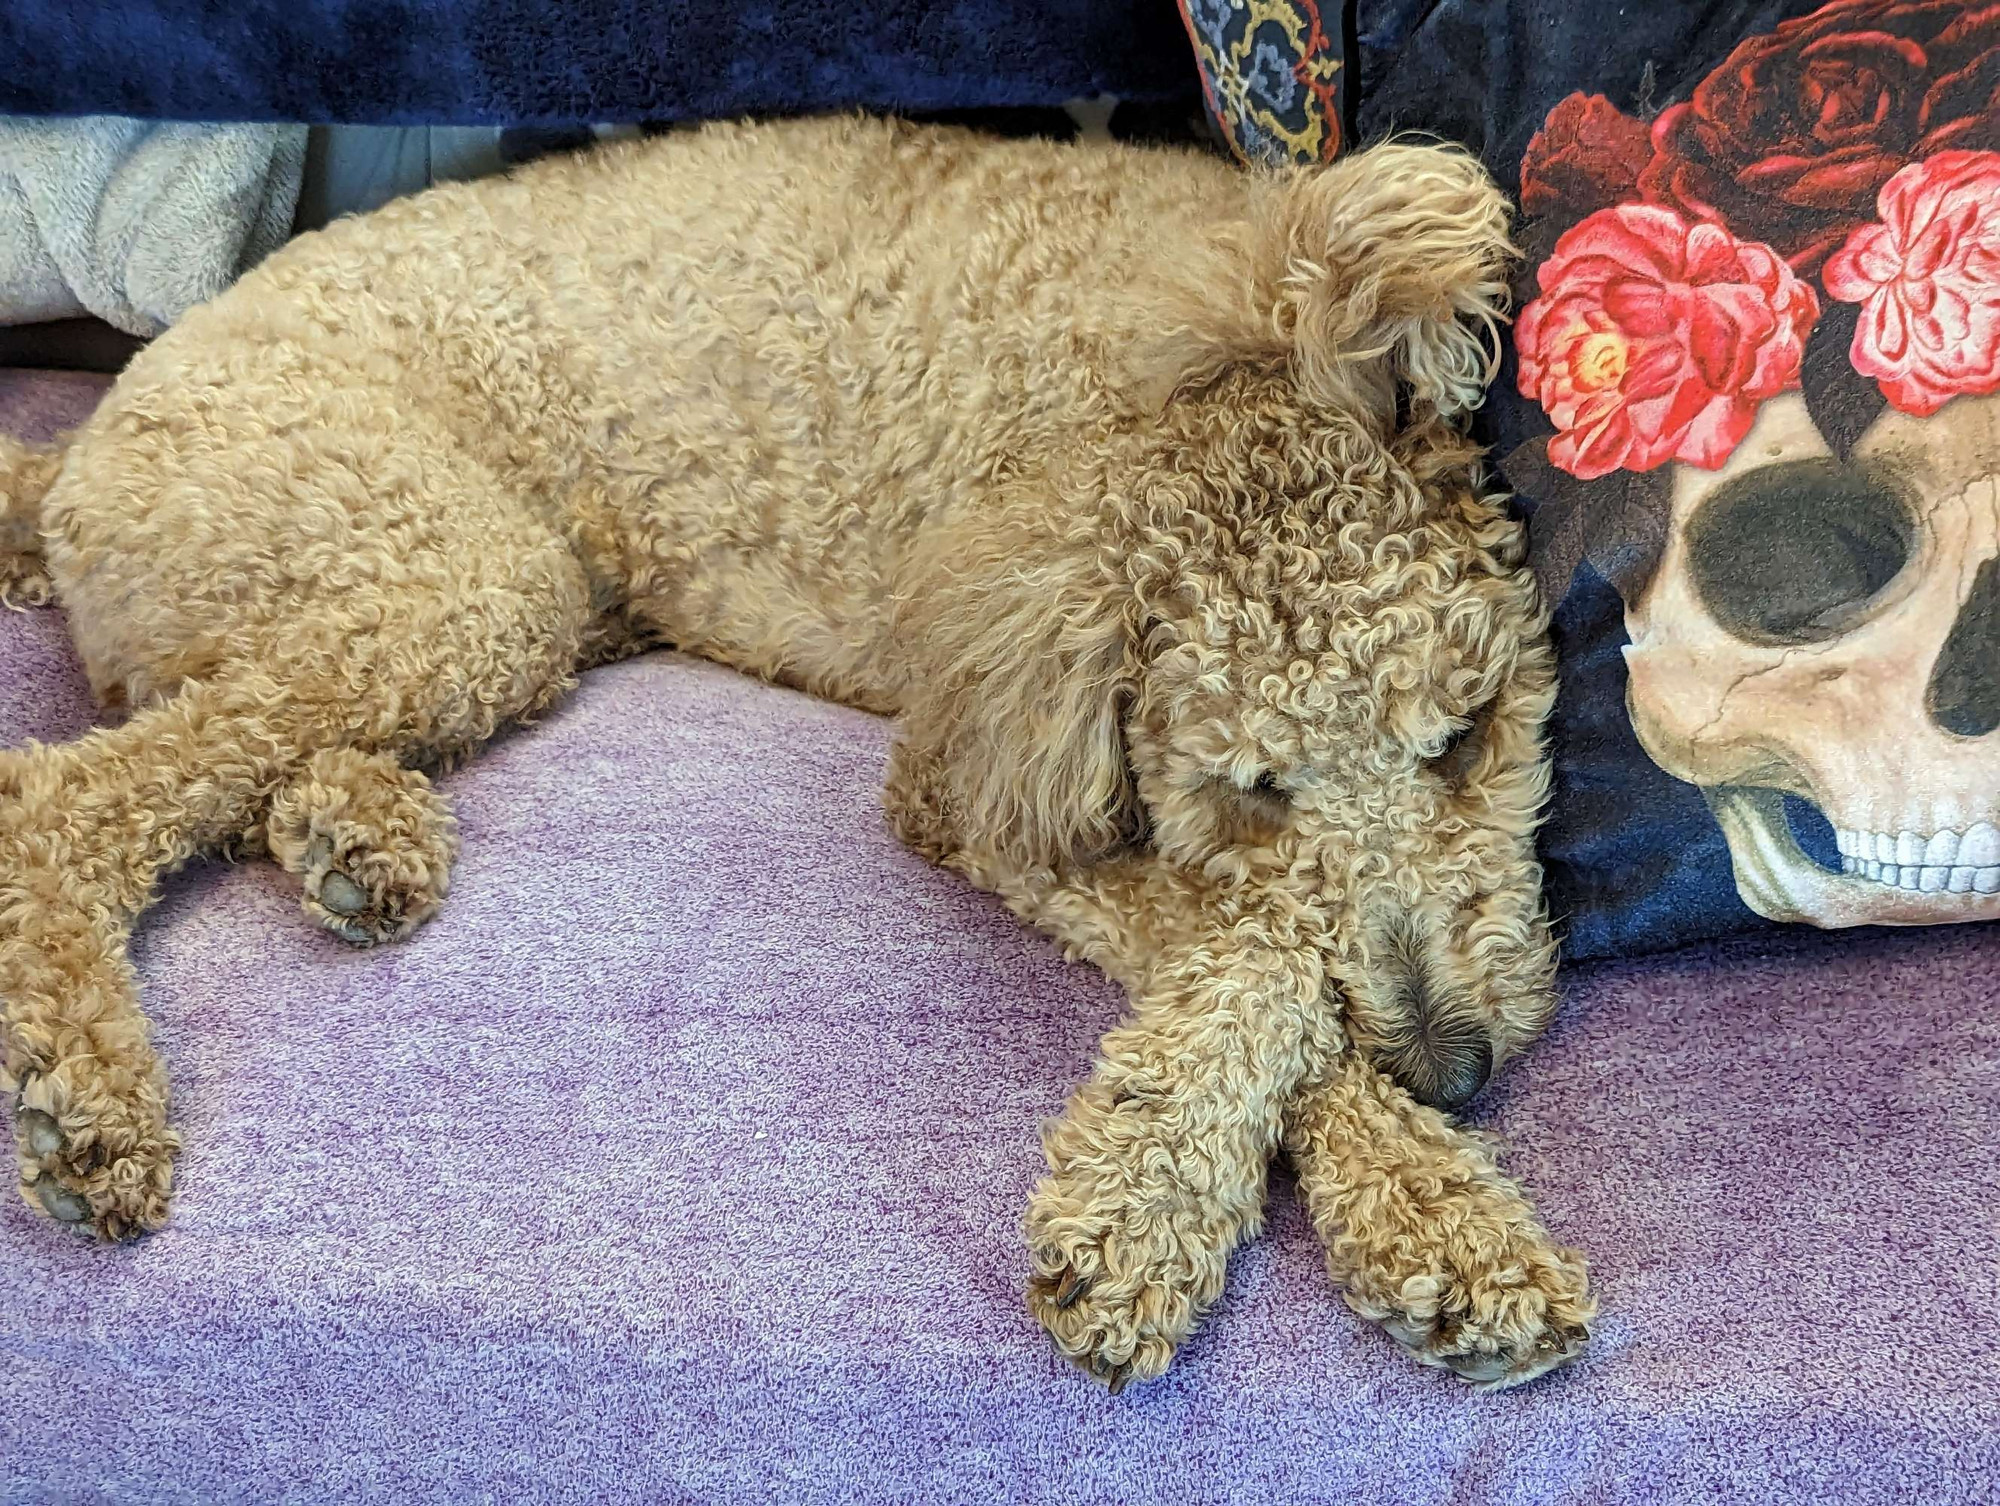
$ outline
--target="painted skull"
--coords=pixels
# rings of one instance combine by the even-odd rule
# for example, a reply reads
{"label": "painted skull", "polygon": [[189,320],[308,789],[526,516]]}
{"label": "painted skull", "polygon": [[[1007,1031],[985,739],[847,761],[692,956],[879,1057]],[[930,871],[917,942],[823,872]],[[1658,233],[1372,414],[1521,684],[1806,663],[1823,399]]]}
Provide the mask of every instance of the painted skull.
{"label": "painted skull", "polygon": [[[1749,432],[1719,469],[1673,466],[1669,538],[1652,581],[1627,612],[1628,711],[1641,744],[1662,769],[1701,788],[1728,842],[1740,897],[1765,918],[1830,926],[1927,923],[2000,917],[2000,396],[1962,397],[1929,419],[1886,409],[1842,461],[1828,448],[1796,391],[1763,403]],[[1834,829],[1839,870],[1818,863],[1794,835],[1784,796],[1808,800]]]}

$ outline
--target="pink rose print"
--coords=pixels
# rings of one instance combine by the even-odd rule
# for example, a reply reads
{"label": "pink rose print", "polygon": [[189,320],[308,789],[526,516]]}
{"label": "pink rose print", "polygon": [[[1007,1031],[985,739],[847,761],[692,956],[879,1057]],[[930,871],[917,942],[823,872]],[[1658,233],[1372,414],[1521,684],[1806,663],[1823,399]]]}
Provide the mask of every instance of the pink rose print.
{"label": "pink rose print", "polygon": [[1671,209],[1631,203],[1597,211],[1564,234],[1538,272],[1541,294],[1522,311],[1516,330],[1520,392],[1539,403],[1560,432],[1548,444],[1550,462],[1584,480],[1621,468],[1644,472],[1672,459],[1711,469],[1722,463],[1748,431],[1760,402],[1798,384],[1804,341],[1820,310],[1816,295],[1767,244],[1739,240],[1717,223],[1691,224]]}
{"label": "pink rose print", "polygon": [[1883,186],[1877,202],[1881,220],[1854,231],[1825,265],[1822,277],[1831,298],[1863,305],[1849,354],[1856,371],[1876,379],[1885,399],[1898,410],[1917,415],[1931,415],[1955,396],[2000,391],[2000,152],[1952,150],[1901,169]]}

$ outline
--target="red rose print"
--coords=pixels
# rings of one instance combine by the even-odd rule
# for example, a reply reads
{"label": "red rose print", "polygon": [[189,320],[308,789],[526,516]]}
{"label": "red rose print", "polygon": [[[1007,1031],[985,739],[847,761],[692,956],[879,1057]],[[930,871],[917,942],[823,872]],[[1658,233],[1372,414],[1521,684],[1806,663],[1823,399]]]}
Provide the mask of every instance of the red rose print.
{"label": "red rose print", "polygon": [[1653,152],[1647,125],[1624,114],[1604,96],[1577,92],[1558,102],[1529,144],[1521,168],[1521,208],[1528,216],[1563,211],[1575,220],[1630,195]]}
{"label": "red rose print", "polygon": [[1742,43],[1696,88],[1690,101],[1670,107],[1652,124],[1655,155],[1639,181],[1645,197],[1696,218],[1718,219],[1739,234],[1775,245],[1798,272],[1809,273],[1857,227],[1870,221],[1879,188],[1910,162],[1948,148],[2000,149],[2000,4],[1953,0],[1839,0]]}
{"label": "red rose print", "polygon": [[1858,229],[1824,267],[1825,286],[1832,298],[1864,305],[1849,353],[1855,369],[1876,379],[1888,403],[1905,412],[1928,416],[1955,396],[2000,390],[2000,153],[1946,151],[1896,173],[1880,193],[1881,222]]}
{"label": "red rose print", "polygon": [[1585,480],[1619,469],[1648,470],[1673,459],[1709,469],[1720,465],[1747,432],[1761,401],[1797,384],[1804,340],[1819,311],[1816,296],[1767,245],[1738,240],[1719,224],[1688,222],[1671,210],[1647,205],[1625,205],[1598,211],[1564,235],[1538,273],[1542,295],[1523,308],[1516,331],[1521,393],[1539,402],[1559,431],[1548,446],[1550,462]]}

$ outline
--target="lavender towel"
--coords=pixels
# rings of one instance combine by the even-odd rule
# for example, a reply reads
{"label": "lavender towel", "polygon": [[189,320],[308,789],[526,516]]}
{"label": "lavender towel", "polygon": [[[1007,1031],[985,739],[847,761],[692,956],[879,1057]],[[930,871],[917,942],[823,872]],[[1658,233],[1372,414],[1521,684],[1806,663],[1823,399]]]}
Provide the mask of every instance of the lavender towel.
{"label": "lavender towel", "polygon": [[[984,898],[897,849],[875,806],[887,732],[872,719],[664,654],[599,672],[544,726],[512,737],[445,783],[465,826],[465,856],[446,913],[409,944],[362,955],[305,925],[287,879],[270,865],[206,866],[175,879],[136,944],[188,1143],[174,1225],[138,1245],[107,1250],[66,1235],[10,1198],[0,1210],[0,1503],[504,1502],[1281,1502],[1286,1503],[1985,1502],[2000,1494],[2000,1153],[2000,1035],[1994,930],[1778,939],[1574,975],[1556,1030],[1481,1103],[1555,1225],[1592,1252],[1606,1310],[1585,1362],[1517,1394],[1481,1395],[1410,1365],[1334,1300],[1290,1186],[1275,1188],[1268,1232],[1238,1257],[1223,1304],[1166,1379],[1113,1400],[1055,1360],[1022,1308],[1018,1210],[1037,1169],[1036,1120],[1058,1108],[1120,1000]],[[89,715],[58,614],[0,616],[0,742],[74,734]],[[89,405],[89,383],[0,378],[0,424],[41,429]]]}

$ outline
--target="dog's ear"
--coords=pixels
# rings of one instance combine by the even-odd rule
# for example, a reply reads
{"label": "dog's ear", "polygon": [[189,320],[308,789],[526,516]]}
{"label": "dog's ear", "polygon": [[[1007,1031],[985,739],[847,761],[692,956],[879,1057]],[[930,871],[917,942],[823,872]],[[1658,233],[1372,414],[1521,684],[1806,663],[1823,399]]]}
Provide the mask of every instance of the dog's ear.
{"label": "dog's ear", "polygon": [[1169,326],[1156,349],[1173,362],[1173,386],[1210,381],[1233,363],[1289,370],[1314,404],[1364,411],[1387,419],[1395,410],[1397,383],[1406,384],[1413,406],[1448,418],[1477,407],[1497,365],[1511,257],[1508,201],[1476,159],[1459,148],[1393,142],[1348,156],[1328,166],[1281,170],[1254,186],[1249,222],[1215,228],[1185,261],[1181,286],[1163,291]]}
{"label": "dog's ear", "polygon": [[1377,372],[1408,385],[1415,403],[1448,417],[1478,407],[1497,364],[1511,256],[1509,203],[1477,160],[1458,148],[1390,143],[1293,177],[1279,185],[1262,242],[1264,256],[1283,263],[1276,273],[1275,321],[1302,387],[1321,401],[1336,401]]}
{"label": "dog's ear", "polygon": [[897,602],[895,631],[915,661],[884,798],[891,821],[905,841],[939,861],[963,852],[996,853],[1022,868],[1088,860],[1127,842],[1139,824],[1139,803],[1124,744],[1123,720],[1135,683],[1132,595],[1105,578],[1089,541],[1057,539],[1046,528],[1046,509],[1010,507],[1000,498],[965,524],[925,536],[907,578],[922,585]]}

